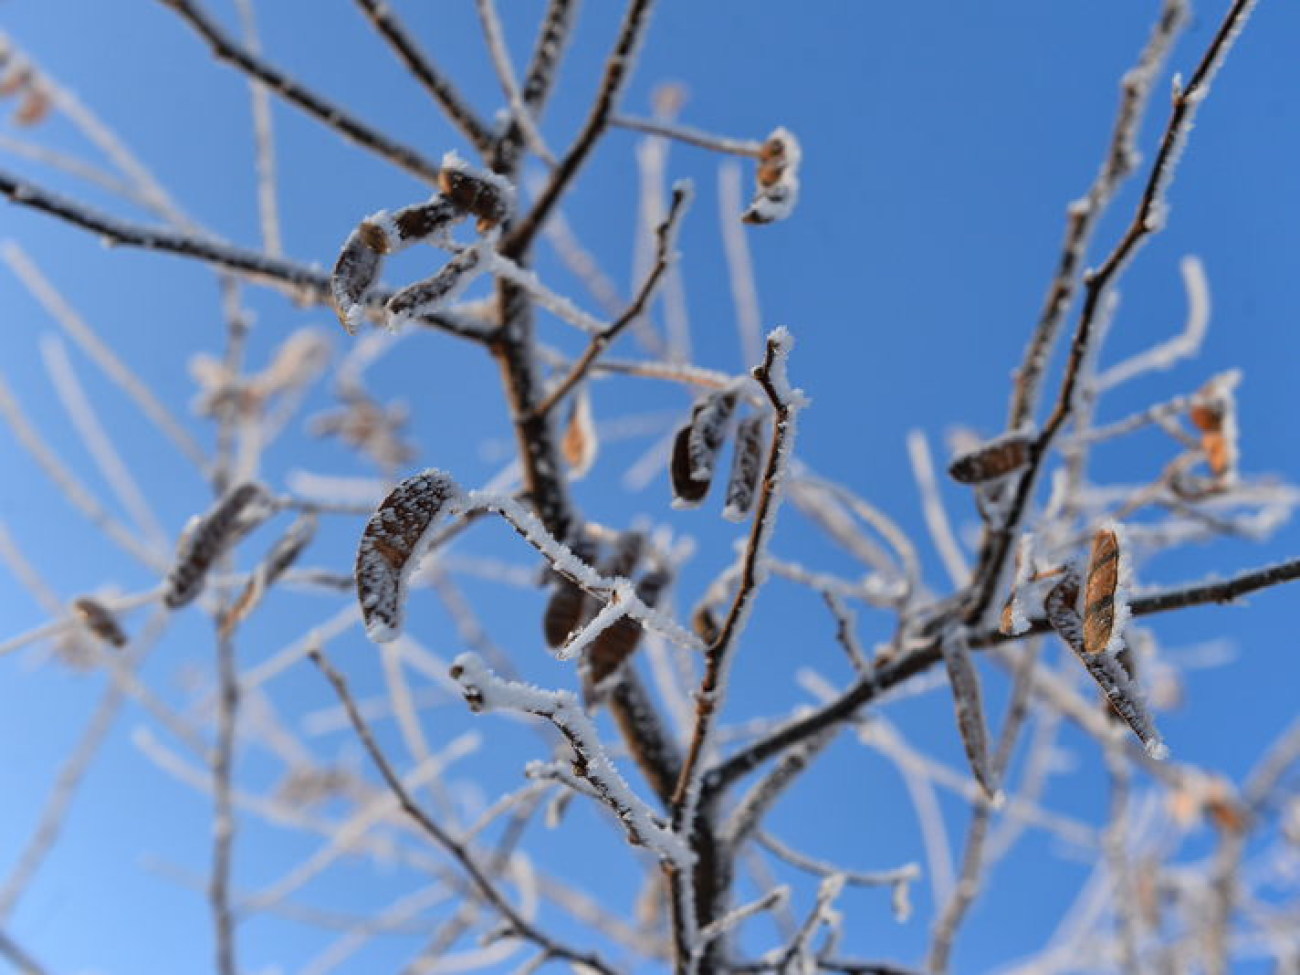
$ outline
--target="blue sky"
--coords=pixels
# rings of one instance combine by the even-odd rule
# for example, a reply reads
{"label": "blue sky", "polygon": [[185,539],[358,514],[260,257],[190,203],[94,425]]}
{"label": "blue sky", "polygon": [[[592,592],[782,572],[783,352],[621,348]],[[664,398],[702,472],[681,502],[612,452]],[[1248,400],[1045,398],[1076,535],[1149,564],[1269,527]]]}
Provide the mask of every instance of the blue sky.
{"label": "blue sky", "polygon": [[[624,106],[645,115],[654,85],[670,79],[689,86],[684,123],[748,139],[787,125],[803,143],[802,200],[792,221],[749,232],[765,326],[788,324],[798,339],[790,372],[814,401],[801,423],[798,452],[814,470],[852,485],[916,536],[933,588],[947,584],[925,532],[904,441],[917,428],[944,459],[945,432],[959,424],[992,436],[1004,421],[1010,382],[1056,260],[1066,207],[1093,179],[1111,123],[1119,78],[1139,49],[1157,6],[1153,2],[827,3],[796,12],[791,4],[662,2]],[[1186,313],[1178,260],[1193,253],[1204,261],[1214,302],[1210,334],[1196,359],[1123,389],[1101,407],[1111,420],[1239,366],[1243,471],[1294,480],[1300,473],[1293,422],[1300,317],[1300,108],[1288,89],[1300,30],[1300,8],[1264,0],[1203,107],[1172,191],[1170,221],[1127,272],[1105,359],[1114,362],[1176,333]],[[151,972],[205,970],[210,933],[203,897],[147,868],[148,861],[206,870],[209,802],[153,769],[131,739],[151,718],[129,705],[78,799],[60,845],[8,925],[54,971]],[[159,3],[8,0],[1,27],[120,132],[194,218],[231,240],[254,245],[258,232],[246,87]],[[223,331],[211,273],[175,259],[116,250],[41,216],[5,206],[0,224],[172,409],[184,414],[195,391],[185,366],[193,351],[218,349]],[[1248,608],[1201,608],[1160,620],[1154,629],[1170,650],[1230,639],[1233,661],[1188,673],[1186,702],[1159,720],[1177,756],[1238,778],[1295,715],[1295,594],[1281,589],[1252,598]],[[260,3],[263,46],[278,63],[433,157],[464,146],[345,1],[306,4]],[[372,387],[410,404],[419,466],[438,465],[472,486],[496,472],[507,433],[493,366],[476,350],[424,335],[406,341],[371,372]],[[287,255],[327,267],[361,215],[421,199],[427,190],[282,105],[274,107]],[[16,857],[53,779],[100,692],[103,677],[30,667],[34,651],[0,659],[1,794],[0,871]],[[865,870],[923,856],[900,778],[846,737],[776,816],[774,824]],[[34,565],[66,599],[109,580],[132,592],[155,578],[123,558],[54,493],[11,435],[0,432],[0,516]],[[1003,865],[959,941],[958,971],[984,971],[1043,944],[1087,869],[1038,834]],[[697,196],[678,245],[697,361],[734,373],[742,362],[717,219],[717,157],[673,145],[667,172],[694,181]],[[788,681],[798,663],[846,678],[817,602],[774,584],[735,675],[743,713],[782,713],[807,697]],[[614,520],[646,515],[698,539],[700,552],[681,584],[684,605],[728,559],[736,532],[711,509],[672,515],[664,476],[631,494],[617,490],[619,474],[653,442],[607,443],[597,473],[575,491],[592,516]],[[4,376],[41,430],[97,491],[103,486],[41,369],[40,339],[55,328],[10,272],[0,272]],[[638,136],[611,133],[564,210],[623,291],[630,290]],[[75,367],[169,532],[208,502],[204,484],[85,358]],[[398,6],[432,54],[485,111],[500,101],[470,2]],[[543,131],[560,147],[581,122],[619,13],[616,3],[588,2]],[[607,858],[627,870],[574,869],[578,881],[625,910],[636,896],[628,849],[588,811],[565,832],[537,844],[542,863]],[[1269,542],[1225,541],[1160,556],[1141,569],[1148,586],[1231,572],[1300,553],[1300,530],[1286,525]],[[499,719],[470,717],[453,701],[430,712],[429,736],[441,743],[474,729],[490,743],[465,777],[481,780],[486,798],[519,783],[517,755],[534,740]],[[895,925],[878,890],[851,895],[852,950],[913,962],[923,952],[933,908],[923,882],[912,922]],[[240,928],[247,971],[297,971],[324,943],[312,927],[258,918]],[[517,595],[519,612],[499,612],[495,589],[470,583],[502,645],[514,648],[530,678],[553,685],[572,678],[533,647],[536,594]],[[316,324],[342,353],[349,343],[325,309],[298,310],[278,295],[248,289],[246,300],[257,315],[250,360],[260,364],[291,329]],[[168,701],[186,703],[185,668],[210,662],[210,634],[197,618],[176,621],[145,672]],[[339,600],[288,594],[240,647],[248,666],[335,611]],[[269,882],[314,848],[298,835],[251,826],[241,840],[237,878],[252,889]],[[1054,779],[1047,804],[1095,819],[1107,802],[1096,749],[1083,736],[1065,736],[1079,770]],[[355,864],[310,892],[319,905],[360,909],[410,888],[411,871],[377,873]],[[949,703],[941,693],[884,712],[927,750],[961,766]],[[343,451],[297,430],[268,457],[264,477],[279,485],[291,470],[368,474]],[[656,412],[665,432],[689,404],[680,393],[611,382],[593,389],[598,417]],[[1148,435],[1098,452],[1097,479],[1152,479],[1172,455],[1167,441]],[[278,706],[301,715],[332,703],[320,676],[303,664],[273,686]],[[851,567],[791,513],[777,538],[781,553],[835,571]],[[0,572],[0,640],[48,618],[7,572]],[[1171,62],[1186,74],[1210,38],[1226,4],[1201,2]],[[356,629],[334,651],[362,693],[382,689],[382,672]],[[435,608],[413,607],[413,625],[447,659],[462,649]],[[516,56],[527,52],[538,2],[501,3]],[[360,523],[333,526],[321,539],[320,561],[348,566]],[[358,956],[344,971],[390,971],[418,941]],[[1097,232],[1099,250],[1116,239],[1137,200],[1131,186]],[[1168,77],[1159,82],[1141,143],[1148,158],[1166,115]],[[487,531],[479,550],[532,564],[506,532]],[[57,117],[34,136],[67,152],[85,148]],[[951,483],[943,496],[959,522],[976,521],[968,490]],[[562,292],[578,286],[544,250],[538,268]],[[54,176],[48,183],[102,206],[111,202],[85,184]],[[866,644],[888,639],[889,617],[861,614]],[[317,742],[322,754],[360,753],[338,733]],[[990,715],[999,715],[1006,682],[990,669]],[[252,760],[246,781],[265,788],[273,770]],[[964,831],[964,807],[944,806],[954,838]],[[547,338],[572,349],[573,338],[549,321]],[[394,275],[424,273],[414,258],[393,264]],[[318,389],[306,412],[330,405]],[[4,166],[36,174],[4,153]]]}

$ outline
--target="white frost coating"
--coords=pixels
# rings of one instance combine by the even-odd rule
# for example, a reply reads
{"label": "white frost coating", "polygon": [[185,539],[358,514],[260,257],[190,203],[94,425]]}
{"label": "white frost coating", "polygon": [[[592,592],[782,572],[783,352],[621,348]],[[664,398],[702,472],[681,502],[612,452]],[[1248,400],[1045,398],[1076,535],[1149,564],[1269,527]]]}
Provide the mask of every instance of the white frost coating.
{"label": "white frost coating", "polygon": [[952,689],[958,726],[973,776],[996,809],[1003,801],[1001,791],[997,788],[992,767],[990,763],[986,723],[982,701],[982,693],[977,671],[971,659],[966,633],[961,626],[954,626],[940,637],[939,644]]}
{"label": "white frost coating", "polygon": [[[460,511],[485,510],[500,514],[527,541],[545,557],[555,571],[604,602],[616,590],[621,580],[604,576],[584,562],[570,548],[556,540],[546,529],[533,511],[513,498],[479,491],[471,491],[465,498]],[[684,628],[666,613],[650,606],[630,591],[621,606],[623,613],[678,645],[696,652],[704,653],[705,645],[697,636]]]}
{"label": "white frost coating", "polygon": [[798,176],[798,170],[802,157],[801,145],[791,132],[783,127],[774,130],[764,144],[765,148],[776,146],[781,155],[761,161],[759,171],[759,183],[755,197],[742,217],[744,222],[754,224],[764,224],[786,219],[791,215],[798,200],[800,186]]}
{"label": "white frost coating", "polygon": [[555,650],[555,656],[561,660],[569,660],[580,654],[602,633],[617,621],[627,615],[625,609],[625,601],[628,596],[634,595],[632,584],[626,579],[620,579],[616,583],[611,594],[611,598],[602,609],[565,644]]}
{"label": "white frost coating", "polygon": [[525,269],[494,251],[490,251],[487,256],[486,267],[490,272],[515,284],[527,292],[538,303],[561,319],[592,336],[605,331],[608,325],[578,307],[567,298],[548,289],[533,271]]}
{"label": "white frost coating", "polygon": [[1096,382],[1098,392],[1107,390],[1148,372],[1171,369],[1180,360],[1194,356],[1199,352],[1207,332],[1211,314],[1211,301],[1208,280],[1201,259],[1189,254],[1179,262],[1186,292],[1188,307],[1187,319],[1182,333],[1112,367],[1099,376]]}
{"label": "white frost coating", "polygon": [[560,730],[583,761],[583,776],[599,793],[604,804],[611,808],[627,830],[630,839],[681,870],[689,870],[695,859],[684,838],[659,823],[653,811],[626,783],[601,744],[596,729],[577,698],[568,691],[548,691],[531,685],[502,679],[493,673],[475,653],[465,653],[456,658],[451,671],[471,707],[477,711],[513,711],[534,714],[548,719]]}
{"label": "white frost coating", "polygon": [[1025,613],[1023,597],[1035,572],[1034,547],[1034,534],[1026,531],[1019,539],[1016,555],[1016,570],[1012,585],[1009,635],[1019,635],[1027,632],[1031,625]]}

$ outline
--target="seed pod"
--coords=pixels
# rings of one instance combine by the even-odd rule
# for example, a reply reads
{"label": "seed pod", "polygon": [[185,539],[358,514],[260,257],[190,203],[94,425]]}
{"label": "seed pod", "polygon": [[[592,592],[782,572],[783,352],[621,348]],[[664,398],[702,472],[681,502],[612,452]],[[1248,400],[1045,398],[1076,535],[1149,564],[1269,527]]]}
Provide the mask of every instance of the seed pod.
{"label": "seed pod", "polygon": [[389,642],[399,635],[403,619],[406,584],[410,574],[418,563],[431,529],[440,517],[454,510],[461,496],[460,489],[449,475],[436,469],[430,469],[403,481],[386,497],[367,524],[358,549],[355,571],[358,596],[368,637],[376,642]]}
{"label": "seed pod", "polygon": [[363,232],[364,224],[349,236],[337,260],[331,276],[331,293],[335,310],[345,330],[350,334],[355,334],[364,314],[363,299],[378,276],[382,261],[380,254],[371,246]]}
{"label": "seed pod", "polygon": [[732,467],[727,487],[723,516],[729,520],[740,522],[748,516],[756,496],[766,457],[767,439],[765,418],[761,415],[752,415],[739,423],[735,442]]}
{"label": "seed pod", "polygon": [[674,507],[685,508],[697,506],[707,495],[710,484],[708,480],[700,481],[693,478],[690,449],[690,425],[688,424],[679,430],[674,440],[670,466],[670,476],[674,498],[673,503]]}
{"label": "seed pod", "polygon": [[1077,608],[1080,591],[1080,582],[1077,570],[1073,565],[1066,565],[1061,579],[1049,592],[1044,602],[1046,616],[1051,626],[1076,653],[1083,654],[1083,627]]}
{"label": "seed pod", "polygon": [[[543,630],[547,645],[553,649],[563,646],[571,633],[578,629],[592,614],[594,602],[580,587],[552,572],[553,582],[553,591],[544,611]],[[585,563],[590,565],[594,560],[596,553],[596,544],[585,536],[580,536],[572,545],[574,553]]]}
{"label": "seed pod", "polygon": [[[637,649],[644,629],[640,622],[628,616],[622,616],[603,631],[593,640],[588,653],[588,677],[592,688],[598,688],[601,683],[618,669],[625,660]],[[650,606],[654,607],[671,581],[671,577],[667,572],[657,569],[649,572],[639,581],[636,591],[638,598]]]}
{"label": "seed pod", "polygon": [[270,513],[269,499],[264,489],[256,483],[244,483],[230,491],[207,513],[194,519],[183,533],[179,542],[176,560],[167,577],[163,601],[170,610],[183,607],[197,597],[202,590],[207,573],[221,556]]}
{"label": "seed pod", "polygon": [[725,441],[737,402],[737,394],[727,391],[718,391],[704,396],[694,404],[691,420],[680,430],[674,443],[670,474],[677,507],[690,507],[699,503],[706,496],[713,477],[717,455]]}
{"label": "seed pod", "polygon": [[959,630],[940,639],[940,646],[954,699],[958,727],[972,773],[988,799],[997,803],[999,794],[989,759],[987,730],[982,701],[982,693],[978,673],[972,661],[966,639]]}
{"label": "seed pod", "polygon": [[442,192],[451,203],[478,218],[477,228],[481,234],[508,219],[514,208],[514,189],[507,180],[494,173],[474,170],[453,151],[445,155],[438,176],[438,183]]}
{"label": "seed pod", "polygon": [[1117,610],[1116,601],[1121,575],[1121,548],[1117,532],[1112,529],[1101,529],[1094,536],[1085,593],[1085,606],[1083,618],[1083,648],[1086,653],[1097,654],[1106,651],[1114,643],[1117,650],[1119,633],[1124,621],[1120,619],[1117,626]]}
{"label": "seed pod", "polygon": [[1017,433],[998,438],[983,445],[971,452],[958,457],[950,464],[949,473],[951,477],[961,483],[969,484],[982,483],[1002,477],[1023,468],[1029,460],[1032,437]]}
{"label": "seed pod", "polygon": [[317,526],[317,518],[314,513],[308,512],[300,516],[276,542],[262,562],[254,571],[248,583],[227,611],[222,621],[223,631],[229,632],[259,604],[268,588],[293,564],[313,539]]}
{"label": "seed pod", "polygon": [[1168,749],[1161,739],[1147,710],[1136,685],[1130,680],[1122,667],[1113,655],[1108,653],[1081,653],[1080,657],[1090,674],[1101,689],[1114,712],[1123,720],[1142,742],[1149,756],[1157,760],[1162,760],[1168,756]]}
{"label": "seed pod", "polygon": [[475,276],[474,271],[482,262],[482,254],[475,246],[460,252],[432,276],[400,290],[387,301],[386,308],[394,325],[405,319],[416,318],[434,313],[453,299]]}
{"label": "seed pod", "polygon": [[1240,379],[1240,372],[1232,371],[1212,378],[1198,393],[1189,411],[1189,418],[1201,433],[1201,445],[1211,472],[1219,482],[1230,481],[1235,475],[1238,463],[1238,438],[1234,389]]}
{"label": "seed pod", "polygon": [[113,613],[96,600],[89,597],[78,597],[72,604],[72,608],[83,626],[101,640],[116,648],[123,648],[128,642],[128,638]]}
{"label": "seed pod", "polygon": [[711,645],[716,641],[721,632],[721,628],[711,607],[707,604],[701,604],[692,615],[692,627],[697,636],[705,643]]}
{"label": "seed pod", "polygon": [[798,197],[799,185],[797,171],[801,158],[801,149],[793,134],[783,128],[778,128],[769,137],[760,150],[756,193],[753,200],[742,216],[743,222],[750,224],[766,224],[785,219],[791,214]]}
{"label": "seed pod", "polygon": [[570,476],[575,479],[583,477],[590,469],[597,455],[599,443],[588,392],[584,385],[576,392],[561,442],[563,456],[570,466]]}

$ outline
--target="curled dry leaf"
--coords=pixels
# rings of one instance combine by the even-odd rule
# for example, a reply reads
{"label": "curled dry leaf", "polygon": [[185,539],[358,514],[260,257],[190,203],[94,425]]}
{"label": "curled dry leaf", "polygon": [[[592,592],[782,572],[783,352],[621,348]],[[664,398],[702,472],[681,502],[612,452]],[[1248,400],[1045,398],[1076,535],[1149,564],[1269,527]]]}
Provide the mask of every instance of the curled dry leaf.
{"label": "curled dry leaf", "polygon": [[381,254],[372,247],[363,231],[364,224],[348,237],[336,261],[331,277],[331,294],[334,307],[342,325],[349,334],[355,334],[364,314],[363,299],[378,277],[382,262]]}
{"label": "curled dry leaf", "polygon": [[737,393],[724,390],[711,393],[698,400],[694,405],[691,420],[679,431],[674,443],[670,471],[676,507],[690,507],[699,503],[706,496],[714,474],[717,456],[725,442],[737,403]]}
{"label": "curled dry leaf", "polygon": [[561,442],[562,453],[570,468],[570,476],[575,479],[582,478],[589,471],[597,456],[599,443],[588,391],[584,385],[574,395],[571,409]]}
{"label": "curled dry leaf", "polygon": [[444,156],[438,176],[439,187],[447,200],[460,209],[478,218],[477,227],[480,232],[485,232],[508,219],[514,209],[514,189],[511,183],[501,175],[473,168],[453,151]]}
{"label": "curled dry leaf", "polygon": [[1234,390],[1240,379],[1240,372],[1232,371],[1212,378],[1197,394],[1189,410],[1189,419],[1201,433],[1201,444],[1207,465],[1219,486],[1229,484],[1236,475],[1238,463],[1238,436]]}
{"label": "curled dry leaf", "polygon": [[971,451],[955,458],[949,467],[949,475],[960,483],[969,484],[982,483],[1002,477],[1021,469],[1028,463],[1033,439],[1024,433],[1013,433],[988,442]]}
{"label": "curled dry leaf", "polygon": [[390,317],[390,324],[396,327],[405,320],[418,318],[432,314],[451,301],[473,278],[475,269],[482,264],[483,256],[477,247],[470,247],[460,252],[432,276],[398,291],[387,302],[386,309]]}
{"label": "curled dry leaf", "polygon": [[793,211],[799,193],[798,169],[801,159],[801,148],[793,134],[784,128],[778,128],[765,141],[760,151],[755,197],[742,216],[743,222],[751,224],[767,224],[788,218]]}
{"label": "curled dry leaf", "polygon": [[939,642],[954,700],[958,728],[972,773],[987,798],[994,803],[999,801],[999,793],[989,758],[988,738],[983,706],[981,684],[964,635],[959,631],[954,631]]}
{"label": "curled dry leaf", "polygon": [[753,415],[741,421],[738,426],[731,470],[728,482],[723,514],[726,519],[739,522],[749,515],[756,497],[766,458],[767,439],[766,420],[763,415]]}
{"label": "curled dry leaf", "polygon": [[101,640],[116,648],[124,647],[128,642],[128,638],[114,614],[99,602],[91,597],[79,597],[73,601],[72,607],[78,619],[85,628]]}
{"label": "curled dry leaf", "polygon": [[222,621],[223,630],[228,631],[244,619],[261,601],[266,591],[287,569],[291,567],[314,538],[317,526],[317,518],[314,513],[308,512],[300,516],[276,542],[262,562],[257,567],[243,590],[231,605]]}
{"label": "curled dry leaf", "polygon": [[404,613],[407,580],[418,563],[431,530],[440,517],[453,511],[461,496],[460,489],[449,475],[439,470],[430,469],[403,481],[387,496],[367,523],[357,553],[355,572],[358,596],[367,634],[374,642],[389,642],[400,634]]}
{"label": "curled dry leaf", "polygon": [[1083,621],[1083,648],[1086,653],[1093,654],[1118,650],[1122,643],[1122,632],[1125,616],[1120,587],[1125,568],[1119,532],[1113,527],[1100,529],[1094,535],[1086,585]]}
{"label": "curled dry leaf", "polygon": [[202,590],[208,572],[218,559],[271,513],[271,499],[263,486],[253,483],[243,483],[226,493],[208,512],[192,520],[183,533],[179,542],[176,560],[167,577],[164,594],[164,603],[168,608],[177,609],[190,603]]}

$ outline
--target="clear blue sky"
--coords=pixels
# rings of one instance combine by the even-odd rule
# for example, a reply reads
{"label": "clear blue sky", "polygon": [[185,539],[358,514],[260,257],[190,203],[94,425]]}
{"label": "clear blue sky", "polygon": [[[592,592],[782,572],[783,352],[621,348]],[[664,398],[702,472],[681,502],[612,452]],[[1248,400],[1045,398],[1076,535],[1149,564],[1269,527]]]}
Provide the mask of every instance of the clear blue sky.
{"label": "clear blue sky", "polygon": [[[750,232],[765,325],[789,324],[798,339],[791,375],[814,399],[800,430],[799,453],[814,469],[854,486],[919,538],[931,586],[946,584],[925,535],[903,438],[921,428],[942,456],[944,432],[957,424],[996,434],[1004,421],[1010,381],[1056,260],[1066,207],[1093,179],[1110,127],[1119,78],[1139,49],[1158,4],[1131,0],[779,4],[768,0],[663,1],[624,106],[643,115],[654,84],[677,79],[691,89],[682,121],[748,139],[787,125],[804,145],[803,198],[791,222]],[[1214,308],[1209,338],[1197,359],[1122,391],[1101,413],[1112,419],[1239,365],[1243,470],[1300,478],[1294,419],[1300,345],[1300,105],[1292,93],[1300,7],[1263,0],[1203,108],[1172,192],[1170,222],[1128,273],[1106,357],[1112,362],[1175,333],[1185,317],[1179,258],[1196,253],[1208,271]],[[210,932],[202,896],[146,869],[150,858],[207,870],[208,800],[166,779],[141,756],[130,736],[152,719],[129,707],[75,806],[64,838],[9,925],[55,972],[137,973],[207,971]],[[159,3],[7,0],[0,26],[114,126],[194,217],[231,240],[254,245],[257,232],[247,88]],[[222,330],[211,274],[175,259],[104,249],[92,237],[7,205],[0,207],[0,236],[17,241],[178,413],[194,395],[185,364],[194,350],[216,350]],[[1274,590],[1243,608],[1203,608],[1161,621],[1155,630],[1172,650],[1226,637],[1238,651],[1233,663],[1188,674],[1186,703],[1159,719],[1176,756],[1239,778],[1296,713],[1296,593]],[[260,3],[264,47],[274,60],[433,157],[462,145],[345,0],[292,3]],[[420,458],[473,486],[494,473],[506,434],[490,362],[444,337],[417,336],[375,370],[374,384],[411,403]],[[359,216],[422,198],[423,187],[280,104],[275,107],[287,255],[328,266]],[[0,663],[0,872],[16,857],[62,760],[96,701],[103,677],[29,668],[30,650]],[[906,792],[893,770],[846,739],[774,819],[813,850],[870,870],[923,857]],[[153,583],[55,495],[13,436],[0,432],[0,516],[41,573],[67,598],[110,580],[131,591]],[[985,971],[1043,943],[1088,867],[1034,836],[1005,865],[959,941],[957,971]],[[698,195],[680,241],[695,346],[700,363],[736,372],[741,362],[717,221],[716,156],[674,145],[668,172],[694,181]],[[805,700],[787,678],[800,663],[843,677],[827,620],[812,603],[774,590],[740,665],[735,690],[771,714]],[[565,209],[576,229],[626,291],[635,223],[635,135],[612,134]],[[4,334],[0,368],[41,429],[88,481],[102,489],[40,366],[39,338],[55,328],[7,270],[0,271]],[[171,532],[207,502],[204,485],[83,357],[77,369]],[[608,446],[605,474],[576,489],[587,510],[611,520],[643,513],[699,538],[703,554],[682,584],[685,603],[725,560],[734,531],[712,509],[672,516],[664,477],[629,497],[609,490],[650,439]],[[397,5],[434,56],[484,109],[500,102],[470,2]],[[544,130],[561,147],[582,119],[621,5],[589,0]],[[1140,574],[1144,585],[1222,574],[1300,553],[1300,531],[1288,525],[1269,542],[1216,543],[1152,561]],[[895,925],[879,891],[851,895],[849,950],[911,962],[922,954],[933,907],[923,882],[912,922]],[[246,971],[296,971],[324,942],[312,927],[257,919],[240,928]],[[207,630],[195,620],[178,622],[149,664],[149,679],[178,707],[188,700],[184,668],[211,661]],[[241,840],[238,883],[257,889],[315,848],[296,834],[253,827]],[[330,314],[249,290],[258,317],[251,360],[258,364],[292,328],[315,323],[347,347]],[[1081,770],[1054,780],[1046,804],[1090,818],[1107,802],[1094,746],[1066,735]],[[380,876],[356,866],[311,891],[321,904],[343,909],[394,898],[414,882],[410,870]],[[920,745],[959,765],[962,759],[945,697],[887,712]],[[333,612],[338,602],[300,595],[241,646],[247,665]],[[292,469],[365,474],[343,451],[295,433],[269,457],[265,475],[276,484]],[[1173,454],[1151,436],[1098,454],[1101,476],[1153,478]],[[520,665],[550,685],[570,678],[539,654],[531,611],[493,621],[495,639],[538,657]],[[607,383],[594,391],[599,415],[687,408],[686,400]],[[444,743],[466,729],[528,743],[501,719],[467,717],[455,703],[431,711],[429,737]],[[303,665],[274,686],[277,704],[301,714],[332,703],[320,676]],[[47,618],[7,572],[0,571],[0,641]],[[1186,74],[1204,49],[1226,4],[1203,0],[1171,63]],[[778,551],[847,572],[793,513],[783,519]],[[364,693],[381,690],[382,674],[356,629],[334,651]],[[627,910],[636,893],[618,870],[578,869],[601,898]],[[527,51],[539,2],[508,2],[507,31],[517,53]],[[490,746],[482,763],[487,796],[518,782],[517,768]],[[325,534],[320,557],[347,566],[359,522]],[[1160,81],[1142,141],[1147,157],[1166,114],[1168,79]],[[401,948],[360,955],[342,971],[394,971]],[[599,856],[626,865],[628,853],[610,829],[586,831]],[[1127,192],[1097,235],[1101,248],[1117,236],[1135,201]],[[431,646],[448,659],[463,648],[417,611]],[[83,148],[58,119],[37,136],[65,151]],[[951,484],[944,497],[963,523],[975,520],[968,492]],[[540,856],[550,862],[583,852],[571,830]],[[865,642],[887,639],[887,617],[862,616]],[[484,549],[532,562],[502,535],[484,539]],[[320,740],[322,755],[358,750],[337,734]],[[564,291],[574,284],[546,256],[539,267]],[[51,184],[99,202],[96,190],[55,177]],[[963,835],[966,811],[946,805],[952,836]],[[250,765],[247,782],[264,788],[272,769]],[[992,678],[991,713],[1000,716],[1001,677]]]}

